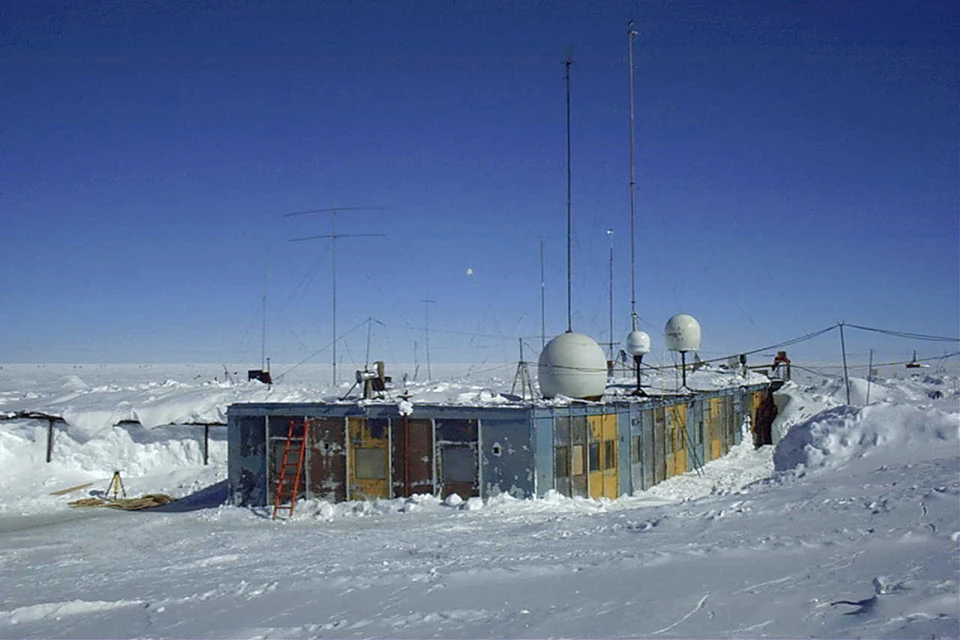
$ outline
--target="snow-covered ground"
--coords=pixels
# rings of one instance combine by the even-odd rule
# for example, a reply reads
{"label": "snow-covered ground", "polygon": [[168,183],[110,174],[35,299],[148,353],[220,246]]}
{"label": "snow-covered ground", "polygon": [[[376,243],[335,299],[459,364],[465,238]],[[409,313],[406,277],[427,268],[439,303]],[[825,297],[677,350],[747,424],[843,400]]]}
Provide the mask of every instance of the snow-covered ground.
{"label": "snow-covered ground", "polygon": [[[774,426],[776,445],[755,450],[745,443],[706,467],[703,478],[691,473],[615,501],[562,498],[467,500],[427,496],[365,503],[305,503],[290,521],[271,521],[266,512],[226,506],[226,428],[211,427],[210,465],[202,465],[203,428],[184,424],[221,421],[228,403],[249,400],[315,400],[343,395],[349,386],[324,388],[317,371],[301,368],[272,387],[225,377],[223,367],[206,365],[3,365],[0,369],[0,415],[32,410],[63,416],[69,424],[57,423],[52,464],[45,464],[47,421],[22,419],[0,421],[0,637],[198,637],[878,637],[960,637],[960,377],[928,371],[870,382],[851,379],[851,406],[842,380],[820,376],[786,384],[777,399],[781,412]],[[437,382],[407,382],[415,401],[507,403],[514,367],[435,367]],[[114,469],[121,471],[128,494],[165,493],[182,499],[147,512],[69,509],[66,502],[106,489]],[[702,370],[689,378],[691,388],[730,383],[729,372]],[[50,492],[92,482],[91,486],[62,496]],[[672,373],[648,382],[671,389]]]}

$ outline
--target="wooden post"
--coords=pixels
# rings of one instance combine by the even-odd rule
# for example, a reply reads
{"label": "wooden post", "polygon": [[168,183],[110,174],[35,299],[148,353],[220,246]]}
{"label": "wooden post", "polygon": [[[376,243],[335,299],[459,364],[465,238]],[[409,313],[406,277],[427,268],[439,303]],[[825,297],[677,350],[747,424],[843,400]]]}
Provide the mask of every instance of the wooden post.
{"label": "wooden post", "polygon": [[54,428],[54,419],[48,419],[48,434],[46,454],[46,462],[50,464],[52,457],[53,446]]}
{"label": "wooden post", "polygon": [[209,424],[205,424],[204,427],[204,465],[207,466],[209,457],[208,455],[209,447]]}

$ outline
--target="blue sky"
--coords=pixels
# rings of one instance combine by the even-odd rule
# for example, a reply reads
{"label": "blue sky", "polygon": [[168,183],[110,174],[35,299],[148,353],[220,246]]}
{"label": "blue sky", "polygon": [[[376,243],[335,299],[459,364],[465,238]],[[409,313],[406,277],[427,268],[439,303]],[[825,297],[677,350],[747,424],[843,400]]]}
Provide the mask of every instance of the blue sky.
{"label": "blue sky", "polygon": [[[260,303],[267,262],[268,350],[275,361],[330,360],[332,258],[328,241],[289,243],[289,239],[333,232],[329,213],[286,218],[286,212],[332,207],[385,207],[337,215],[338,234],[384,233],[385,237],[342,238],[338,243],[338,334],[375,317],[372,359],[425,360],[425,299],[430,299],[431,358],[437,361],[513,360],[519,335],[540,346],[540,238],[544,240],[548,337],[566,329],[565,49],[573,47],[572,114],[574,249],[573,328],[608,341],[608,228],[614,229],[615,340],[629,330],[629,113],[626,23],[636,20],[637,309],[658,350],[665,321],[678,311],[696,315],[703,328],[703,356],[716,357],[777,342],[842,321],[952,337],[960,333],[960,197],[958,98],[960,9],[948,2],[543,2],[172,2],[8,2],[0,20],[0,229],[3,241],[0,361],[92,362],[105,361],[260,361]],[[341,360],[363,363],[367,330],[360,328],[339,344]],[[834,339],[794,348],[809,358],[834,356],[838,350]],[[956,345],[898,343],[889,350],[935,355]],[[865,355],[872,337],[852,347]]]}

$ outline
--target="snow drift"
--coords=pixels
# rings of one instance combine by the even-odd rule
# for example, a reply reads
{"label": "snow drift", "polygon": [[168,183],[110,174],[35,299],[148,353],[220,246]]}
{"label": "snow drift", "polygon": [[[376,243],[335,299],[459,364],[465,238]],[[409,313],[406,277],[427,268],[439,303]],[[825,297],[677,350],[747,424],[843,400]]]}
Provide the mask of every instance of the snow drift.
{"label": "snow drift", "polygon": [[778,444],[773,458],[776,471],[800,469],[813,470],[838,470],[860,461],[877,467],[890,461],[909,462],[957,456],[960,437],[960,416],[929,408],[883,403],[861,408],[843,405],[822,412],[802,423],[792,427]]}

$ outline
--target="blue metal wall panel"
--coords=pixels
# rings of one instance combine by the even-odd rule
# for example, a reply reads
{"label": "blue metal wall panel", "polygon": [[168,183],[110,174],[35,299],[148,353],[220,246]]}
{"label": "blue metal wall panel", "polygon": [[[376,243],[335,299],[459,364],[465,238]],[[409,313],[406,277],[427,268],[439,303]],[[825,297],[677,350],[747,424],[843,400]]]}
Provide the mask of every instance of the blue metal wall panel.
{"label": "blue metal wall panel", "polygon": [[547,492],[555,487],[554,478],[554,469],[553,416],[552,412],[538,412],[534,420],[535,437],[534,438],[536,455],[535,460],[536,469],[535,476],[536,481],[535,492],[537,496],[544,496]]}
{"label": "blue metal wall panel", "polygon": [[534,444],[531,438],[531,419],[529,415],[512,420],[484,419],[480,422],[482,445],[481,453],[483,485],[481,495],[485,497],[506,493],[517,498],[529,498],[535,496],[535,479]]}

